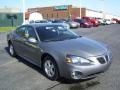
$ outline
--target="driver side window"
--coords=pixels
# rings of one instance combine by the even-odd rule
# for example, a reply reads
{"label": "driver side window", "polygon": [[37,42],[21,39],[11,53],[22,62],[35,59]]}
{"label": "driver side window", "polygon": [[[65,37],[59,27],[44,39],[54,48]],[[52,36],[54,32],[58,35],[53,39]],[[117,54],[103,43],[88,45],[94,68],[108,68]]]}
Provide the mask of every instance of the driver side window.
{"label": "driver side window", "polygon": [[35,32],[33,27],[29,26],[27,27],[26,28],[25,32],[25,36],[28,40],[28,38],[36,38],[34,39],[38,40],[37,37],[37,36]]}
{"label": "driver side window", "polygon": [[25,35],[25,29],[27,28],[23,27],[21,27],[16,30],[17,35],[21,36],[19,37],[24,37]]}

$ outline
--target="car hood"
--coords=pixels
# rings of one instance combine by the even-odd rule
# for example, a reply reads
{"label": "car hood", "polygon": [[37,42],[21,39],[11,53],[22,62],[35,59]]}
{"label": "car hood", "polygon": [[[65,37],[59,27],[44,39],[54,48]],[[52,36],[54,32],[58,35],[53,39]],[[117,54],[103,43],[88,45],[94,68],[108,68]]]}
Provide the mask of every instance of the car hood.
{"label": "car hood", "polygon": [[96,41],[83,37],[75,39],[61,41],[51,42],[47,42],[46,45],[53,50],[57,51],[65,55],[67,54],[80,56],[82,57],[86,57],[86,58],[88,57],[101,55],[105,53],[107,51],[106,46],[100,43],[99,43]]}

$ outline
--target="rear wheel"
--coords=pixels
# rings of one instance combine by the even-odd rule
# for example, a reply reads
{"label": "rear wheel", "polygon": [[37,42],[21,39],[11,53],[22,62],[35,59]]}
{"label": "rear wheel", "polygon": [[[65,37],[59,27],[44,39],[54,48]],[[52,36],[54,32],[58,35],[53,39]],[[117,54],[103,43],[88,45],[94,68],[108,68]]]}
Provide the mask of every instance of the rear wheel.
{"label": "rear wheel", "polygon": [[80,27],[83,28],[85,26],[82,24],[80,24]]}
{"label": "rear wheel", "polygon": [[13,57],[17,56],[16,55],[14,48],[12,44],[13,43],[9,43],[9,54]]}
{"label": "rear wheel", "polygon": [[43,67],[44,72],[47,77],[48,78],[52,80],[57,80],[59,77],[58,69],[57,65],[55,61],[52,57],[48,56],[44,58]]}

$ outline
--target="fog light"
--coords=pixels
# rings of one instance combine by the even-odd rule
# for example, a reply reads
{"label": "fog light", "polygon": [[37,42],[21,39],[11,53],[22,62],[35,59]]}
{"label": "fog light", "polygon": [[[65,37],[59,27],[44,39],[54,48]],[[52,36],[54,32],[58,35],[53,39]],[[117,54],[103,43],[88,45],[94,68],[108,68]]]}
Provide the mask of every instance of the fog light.
{"label": "fog light", "polygon": [[81,72],[77,71],[73,71],[71,74],[71,77],[74,79],[81,79],[83,74]]}

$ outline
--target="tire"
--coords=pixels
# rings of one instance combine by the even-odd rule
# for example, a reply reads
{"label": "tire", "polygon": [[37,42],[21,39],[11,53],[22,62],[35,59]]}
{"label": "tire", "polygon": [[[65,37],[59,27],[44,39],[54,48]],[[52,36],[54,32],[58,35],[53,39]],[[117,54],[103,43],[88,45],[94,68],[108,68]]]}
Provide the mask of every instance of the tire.
{"label": "tire", "polygon": [[55,61],[52,57],[48,56],[43,59],[44,60],[43,65],[43,70],[47,78],[51,80],[58,80],[59,77],[59,73],[57,65]]}
{"label": "tire", "polygon": [[9,52],[10,56],[15,57],[16,55],[14,48],[15,47],[11,44],[13,43],[9,43]]}
{"label": "tire", "polygon": [[83,28],[85,26],[82,24],[80,24],[80,27]]}

